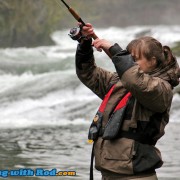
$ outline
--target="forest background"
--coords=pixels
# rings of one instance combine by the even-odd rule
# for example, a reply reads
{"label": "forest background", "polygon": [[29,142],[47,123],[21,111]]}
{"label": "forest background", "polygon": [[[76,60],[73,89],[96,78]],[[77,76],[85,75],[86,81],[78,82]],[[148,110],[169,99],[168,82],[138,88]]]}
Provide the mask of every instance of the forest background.
{"label": "forest background", "polygon": [[[54,31],[72,27],[76,25],[75,20],[71,16],[60,0],[0,0],[0,47],[20,47],[24,46],[29,47],[34,47],[44,45],[51,45],[53,42],[50,37],[51,33]],[[180,23],[180,5],[179,0],[150,0],[111,0],[113,1],[105,0],[66,0],[66,2],[78,12],[86,22],[91,22],[96,27],[105,27],[113,26],[122,27],[138,25],[157,25],[161,24],[166,25],[176,25]],[[177,41],[177,46],[175,50],[176,54],[179,54],[179,44]]]}

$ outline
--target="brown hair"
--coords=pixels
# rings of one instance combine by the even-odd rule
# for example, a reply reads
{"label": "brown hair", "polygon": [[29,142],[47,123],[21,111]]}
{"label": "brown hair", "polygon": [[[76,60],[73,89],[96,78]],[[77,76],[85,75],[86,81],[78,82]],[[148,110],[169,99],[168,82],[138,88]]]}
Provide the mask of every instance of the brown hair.
{"label": "brown hair", "polygon": [[172,54],[171,49],[167,46],[162,46],[162,44],[157,40],[152,37],[146,36],[145,37],[141,37],[137,39],[131,41],[128,45],[126,49],[132,54],[134,50],[135,51],[137,52],[139,57],[140,57],[143,55],[147,60],[151,60],[152,57],[155,57],[157,62],[157,66],[163,66],[167,65],[170,61],[174,60],[174,56]]}

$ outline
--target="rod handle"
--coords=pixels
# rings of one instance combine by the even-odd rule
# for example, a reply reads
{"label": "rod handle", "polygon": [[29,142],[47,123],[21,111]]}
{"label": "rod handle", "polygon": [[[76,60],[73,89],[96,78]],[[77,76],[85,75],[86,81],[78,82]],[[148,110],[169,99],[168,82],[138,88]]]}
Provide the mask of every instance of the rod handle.
{"label": "rod handle", "polygon": [[83,26],[85,26],[85,23],[77,13],[70,7],[69,7],[68,11],[69,9],[69,11],[77,21],[82,23]]}

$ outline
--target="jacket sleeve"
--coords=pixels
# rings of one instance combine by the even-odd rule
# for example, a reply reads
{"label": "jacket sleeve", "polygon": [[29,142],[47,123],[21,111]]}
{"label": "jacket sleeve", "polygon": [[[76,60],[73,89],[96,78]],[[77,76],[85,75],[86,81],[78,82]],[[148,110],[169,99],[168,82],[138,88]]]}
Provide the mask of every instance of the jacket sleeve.
{"label": "jacket sleeve", "polygon": [[166,81],[158,77],[154,77],[150,75],[143,72],[140,68],[134,61],[131,55],[126,51],[116,51],[114,46],[110,48],[110,51],[113,56],[112,55],[112,60],[115,66],[117,72],[119,76],[124,87],[131,92],[133,96],[137,99],[140,104],[152,111],[161,113],[165,111],[169,107],[172,100],[172,95],[173,97],[171,85]]}
{"label": "jacket sleeve", "polygon": [[119,80],[117,73],[112,73],[106,70],[96,66],[93,54],[93,48],[91,47],[91,43],[88,41],[86,41],[82,44],[78,44],[77,50],[76,53],[76,72],[78,77],[81,81],[84,84],[90,89],[98,96],[102,99],[103,99],[107,92],[111,86],[111,85]]}

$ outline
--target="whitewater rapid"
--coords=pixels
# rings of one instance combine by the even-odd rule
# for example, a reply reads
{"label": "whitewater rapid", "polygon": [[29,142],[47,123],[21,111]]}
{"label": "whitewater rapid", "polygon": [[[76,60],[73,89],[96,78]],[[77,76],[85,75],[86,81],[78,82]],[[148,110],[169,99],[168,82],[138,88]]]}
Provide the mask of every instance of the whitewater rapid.
{"label": "whitewater rapid", "polygon": [[[100,103],[100,101],[92,92],[82,85],[76,76],[74,60],[77,42],[71,40],[68,35],[69,30],[65,29],[65,30],[54,32],[52,35],[52,40],[57,44],[53,46],[44,46],[33,48],[27,48],[25,47],[0,49],[0,55],[1,59],[0,64],[0,115],[0,128],[20,128],[36,126],[62,126],[70,124],[89,124]],[[136,26],[123,28],[113,27],[105,29],[99,29],[95,28],[96,34],[101,38],[107,39],[114,43],[119,43],[124,49],[130,41],[137,37],[146,35],[155,37],[157,39],[164,45],[168,45],[172,47],[176,42],[180,41],[180,26]],[[115,72],[113,65],[105,53],[100,53],[95,50],[95,55],[98,65]],[[172,106],[170,122],[179,122],[180,97],[177,93],[174,97]]]}

